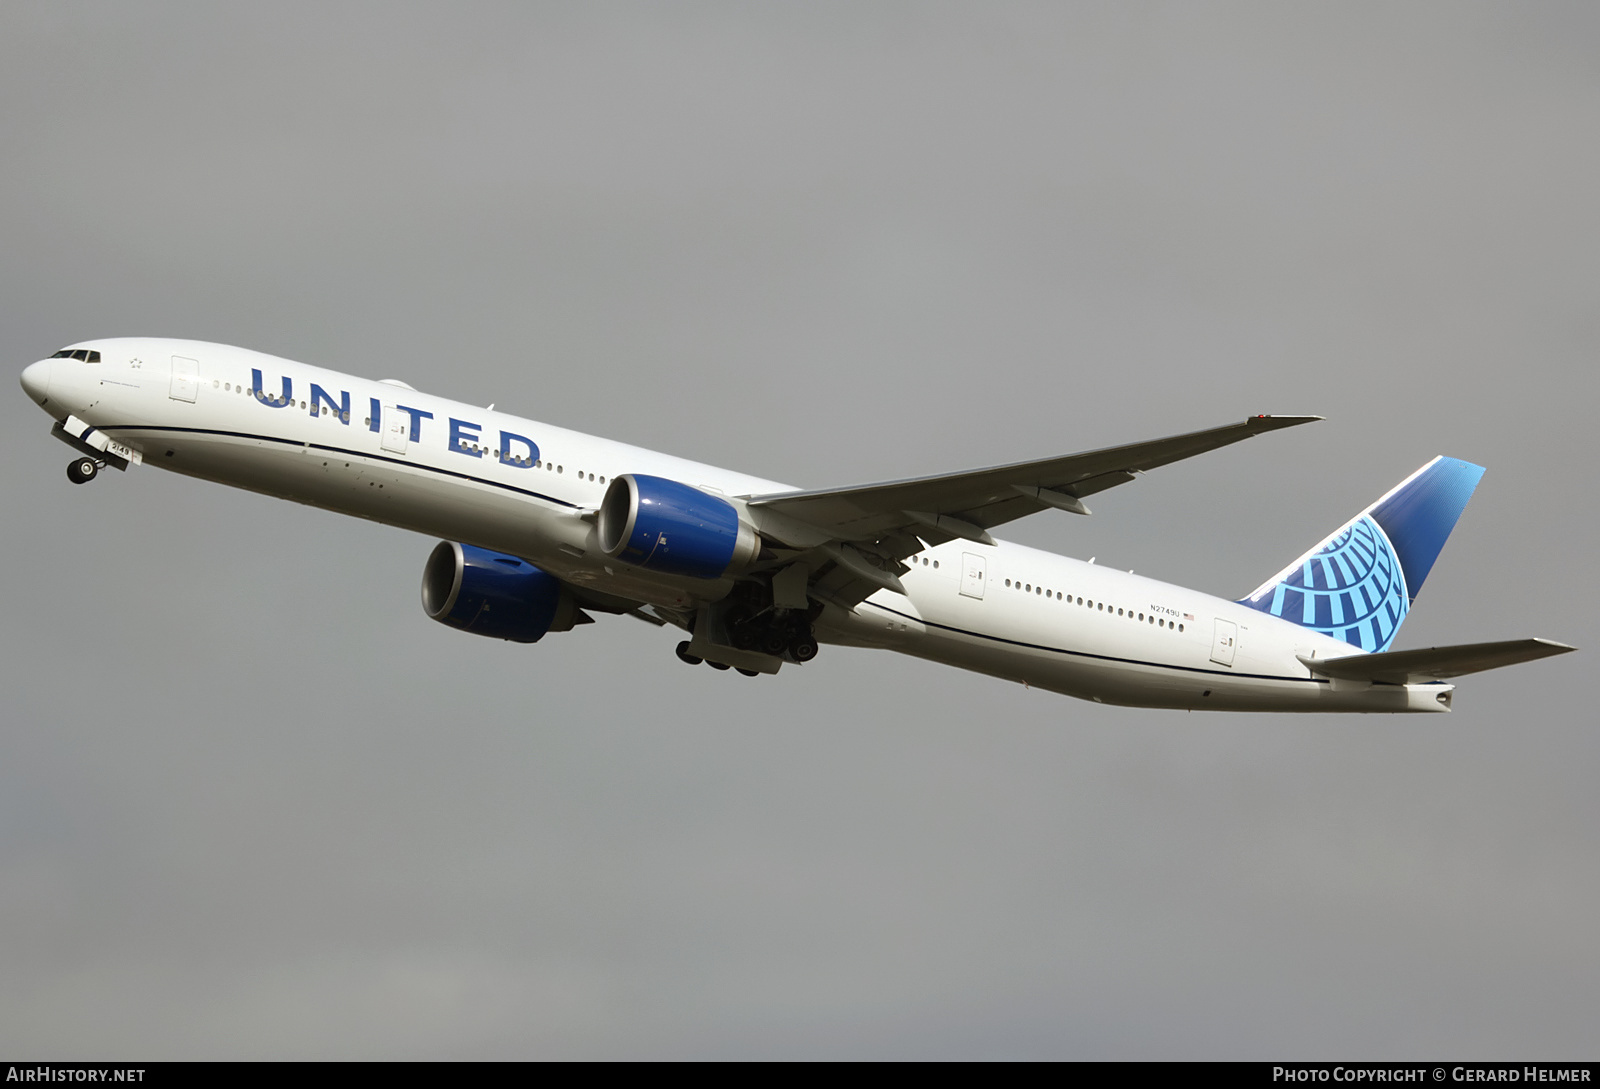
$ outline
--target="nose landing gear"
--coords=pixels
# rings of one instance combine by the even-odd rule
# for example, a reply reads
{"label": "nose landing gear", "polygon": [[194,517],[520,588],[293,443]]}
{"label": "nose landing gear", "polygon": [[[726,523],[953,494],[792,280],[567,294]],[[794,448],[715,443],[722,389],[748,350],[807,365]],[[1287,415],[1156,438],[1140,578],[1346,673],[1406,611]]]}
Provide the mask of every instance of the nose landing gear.
{"label": "nose landing gear", "polygon": [[70,462],[67,468],[68,479],[75,484],[83,484],[95,478],[98,473],[101,463],[90,457],[79,457]]}

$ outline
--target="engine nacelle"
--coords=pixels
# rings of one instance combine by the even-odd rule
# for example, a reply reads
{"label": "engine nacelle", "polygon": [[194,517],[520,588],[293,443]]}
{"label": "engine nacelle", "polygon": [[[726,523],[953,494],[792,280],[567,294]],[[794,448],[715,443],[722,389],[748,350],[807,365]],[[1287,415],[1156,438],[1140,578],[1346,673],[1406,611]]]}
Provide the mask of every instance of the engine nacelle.
{"label": "engine nacelle", "polygon": [[519,558],[460,543],[441,541],[428,558],[422,581],[422,604],[430,618],[469,633],[525,643],[538,642],[547,632],[569,630],[574,624],[578,609],[569,589],[560,579]]}
{"label": "engine nacelle", "polygon": [[735,506],[724,499],[678,481],[646,475],[626,474],[613,479],[602,502],[596,523],[602,550],[619,561],[648,570],[711,580],[747,567],[760,552],[760,540],[754,529],[742,520]]}

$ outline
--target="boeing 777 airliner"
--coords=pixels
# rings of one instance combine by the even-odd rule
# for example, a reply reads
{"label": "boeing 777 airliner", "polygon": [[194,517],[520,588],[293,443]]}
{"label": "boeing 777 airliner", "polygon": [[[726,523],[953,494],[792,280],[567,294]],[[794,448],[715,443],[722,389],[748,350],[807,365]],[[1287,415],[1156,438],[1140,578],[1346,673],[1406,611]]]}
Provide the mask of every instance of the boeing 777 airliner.
{"label": "boeing 777 airliner", "polygon": [[886,648],[1099,703],[1197,710],[1421,712],[1449,710],[1454,689],[1444,679],[1574,649],[1540,638],[1401,651],[1390,648],[1440,550],[1484,471],[1466,461],[1436,457],[1247,596],[1234,601],[994,539],[991,528],[1045,509],[1088,515],[1084,499],[1156,467],[1318,417],[1272,416],[1142,443],[984,469],[844,488],[805,490],[421,393],[397,379],[371,381],[239,348],[195,341],[122,338],[81,342],[28,366],[20,379],[27,394],[55,419],[53,433],[80,453],[67,468],[75,483],[143,463],[440,537],[423,569],[422,604],[429,617],[469,633],[526,643],[591,621],[591,613],[627,614],[686,632],[676,651],[682,661],[758,675],[812,660],[822,643]]}

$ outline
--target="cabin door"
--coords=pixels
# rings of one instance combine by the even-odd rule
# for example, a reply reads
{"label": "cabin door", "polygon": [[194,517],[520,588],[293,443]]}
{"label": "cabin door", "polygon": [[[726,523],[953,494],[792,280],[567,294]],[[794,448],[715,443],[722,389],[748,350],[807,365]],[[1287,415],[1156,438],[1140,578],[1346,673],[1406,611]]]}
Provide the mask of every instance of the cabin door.
{"label": "cabin door", "polygon": [[1237,636],[1237,626],[1234,622],[1218,619],[1215,622],[1215,631],[1211,659],[1215,663],[1231,667],[1234,660]]}
{"label": "cabin door", "polygon": [[393,405],[385,404],[382,407],[382,426],[381,445],[383,450],[401,455],[406,452],[410,419],[409,413],[401,413]]}
{"label": "cabin door", "polygon": [[199,379],[199,365],[197,360],[176,356],[172,356],[171,381],[169,391],[170,399],[192,403],[196,401]]}
{"label": "cabin door", "polygon": [[960,594],[980,600],[984,597],[984,585],[986,574],[986,560],[982,555],[964,552]]}

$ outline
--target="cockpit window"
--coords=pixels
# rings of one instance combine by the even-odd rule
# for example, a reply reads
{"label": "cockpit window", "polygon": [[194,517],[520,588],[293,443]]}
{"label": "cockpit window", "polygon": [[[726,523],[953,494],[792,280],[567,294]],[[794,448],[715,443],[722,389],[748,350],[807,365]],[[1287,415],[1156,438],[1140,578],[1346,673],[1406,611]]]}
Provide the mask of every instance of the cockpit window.
{"label": "cockpit window", "polygon": [[90,363],[101,363],[101,353],[97,350],[73,349],[62,349],[52,355],[51,359],[69,358]]}

